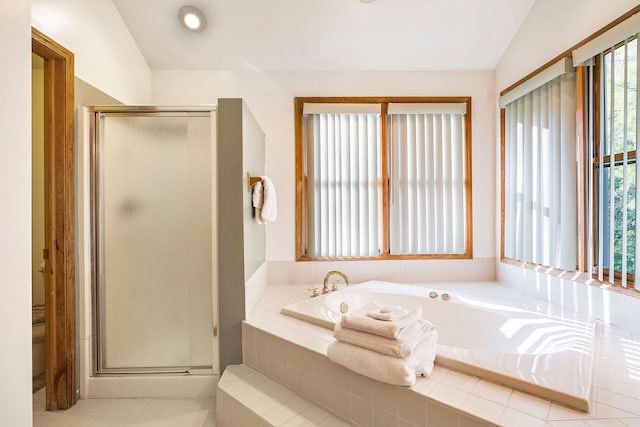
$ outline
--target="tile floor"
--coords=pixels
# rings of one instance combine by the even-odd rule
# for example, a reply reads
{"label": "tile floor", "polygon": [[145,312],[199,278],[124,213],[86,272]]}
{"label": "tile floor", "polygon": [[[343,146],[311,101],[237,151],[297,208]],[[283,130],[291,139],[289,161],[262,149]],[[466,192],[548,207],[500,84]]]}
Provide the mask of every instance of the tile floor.
{"label": "tile floor", "polygon": [[81,400],[69,410],[56,412],[45,412],[45,388],[33,394],[33,427],[119,427],[124,426],[147,427],[215,427],[215,399],[162,399],[148,398],[126,399],[85,399]]}

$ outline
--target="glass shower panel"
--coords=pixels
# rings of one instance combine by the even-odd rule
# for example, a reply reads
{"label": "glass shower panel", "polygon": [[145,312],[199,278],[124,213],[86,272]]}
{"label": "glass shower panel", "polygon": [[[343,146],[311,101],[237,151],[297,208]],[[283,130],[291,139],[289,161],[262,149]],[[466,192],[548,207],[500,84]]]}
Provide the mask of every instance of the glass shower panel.
{"label": "glass shower panel", "polygon": [[98,124],[98,207],[99,277],[99,371],[104,373],[122,371],[186,371],[211,368],[213,357],[212,279],[212,172],[211,118],[194,113],[173,115],[161,114],[115,114],[101,113]]}

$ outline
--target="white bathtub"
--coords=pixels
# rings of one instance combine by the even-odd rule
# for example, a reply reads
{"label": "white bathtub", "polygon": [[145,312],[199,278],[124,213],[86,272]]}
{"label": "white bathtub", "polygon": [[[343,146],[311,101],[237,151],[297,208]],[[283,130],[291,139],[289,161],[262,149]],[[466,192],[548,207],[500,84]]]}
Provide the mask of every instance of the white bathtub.
{"label": "white bathtub", "polygon": [[[369,302],[398,305],[408,308],[422,306],[423,316],[434,324],[438,332],[437,364],[478,376],[585,411],[589,411],[589,399],[591,387],[595,326],[593,321],[569,315],[550,316],[523,308],[521,304],[490,300],[457,292],[455,286],[404,285],[375,281],[370,281],[283,307],[282,313],[331,329],[340,318],[340,306],[351,312]],[[440,297],[446,292],[451,298],[445,301]],[[431,291],[438,293],[436,298],[428,297]]]}

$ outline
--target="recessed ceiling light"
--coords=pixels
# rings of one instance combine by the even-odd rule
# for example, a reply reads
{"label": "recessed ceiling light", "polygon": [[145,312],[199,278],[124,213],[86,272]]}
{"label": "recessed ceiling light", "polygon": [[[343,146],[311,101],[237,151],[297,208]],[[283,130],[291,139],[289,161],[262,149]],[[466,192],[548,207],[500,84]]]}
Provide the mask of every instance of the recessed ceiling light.
{"label": "recessed ceiling light", "polygon": [[203,31],[207,25],[206,17],[202,11],[197,8],[193,6],[188,5],[180,8],[178,13],[179,19],[182,25],[190,31],[199,32]]}

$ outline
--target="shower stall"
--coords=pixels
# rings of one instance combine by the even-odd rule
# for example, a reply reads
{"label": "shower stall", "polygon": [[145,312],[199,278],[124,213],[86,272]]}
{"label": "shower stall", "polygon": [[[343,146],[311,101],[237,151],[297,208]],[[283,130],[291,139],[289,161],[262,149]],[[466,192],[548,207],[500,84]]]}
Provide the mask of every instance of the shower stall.
{"label": "shower stall", "polygon": [[92,305],[91,376],[100,376],[136,374],[218,375],[218,349],[215,313],[217,293],[216,287],[215,108],[120,107],[88,107],[91,256]]}

